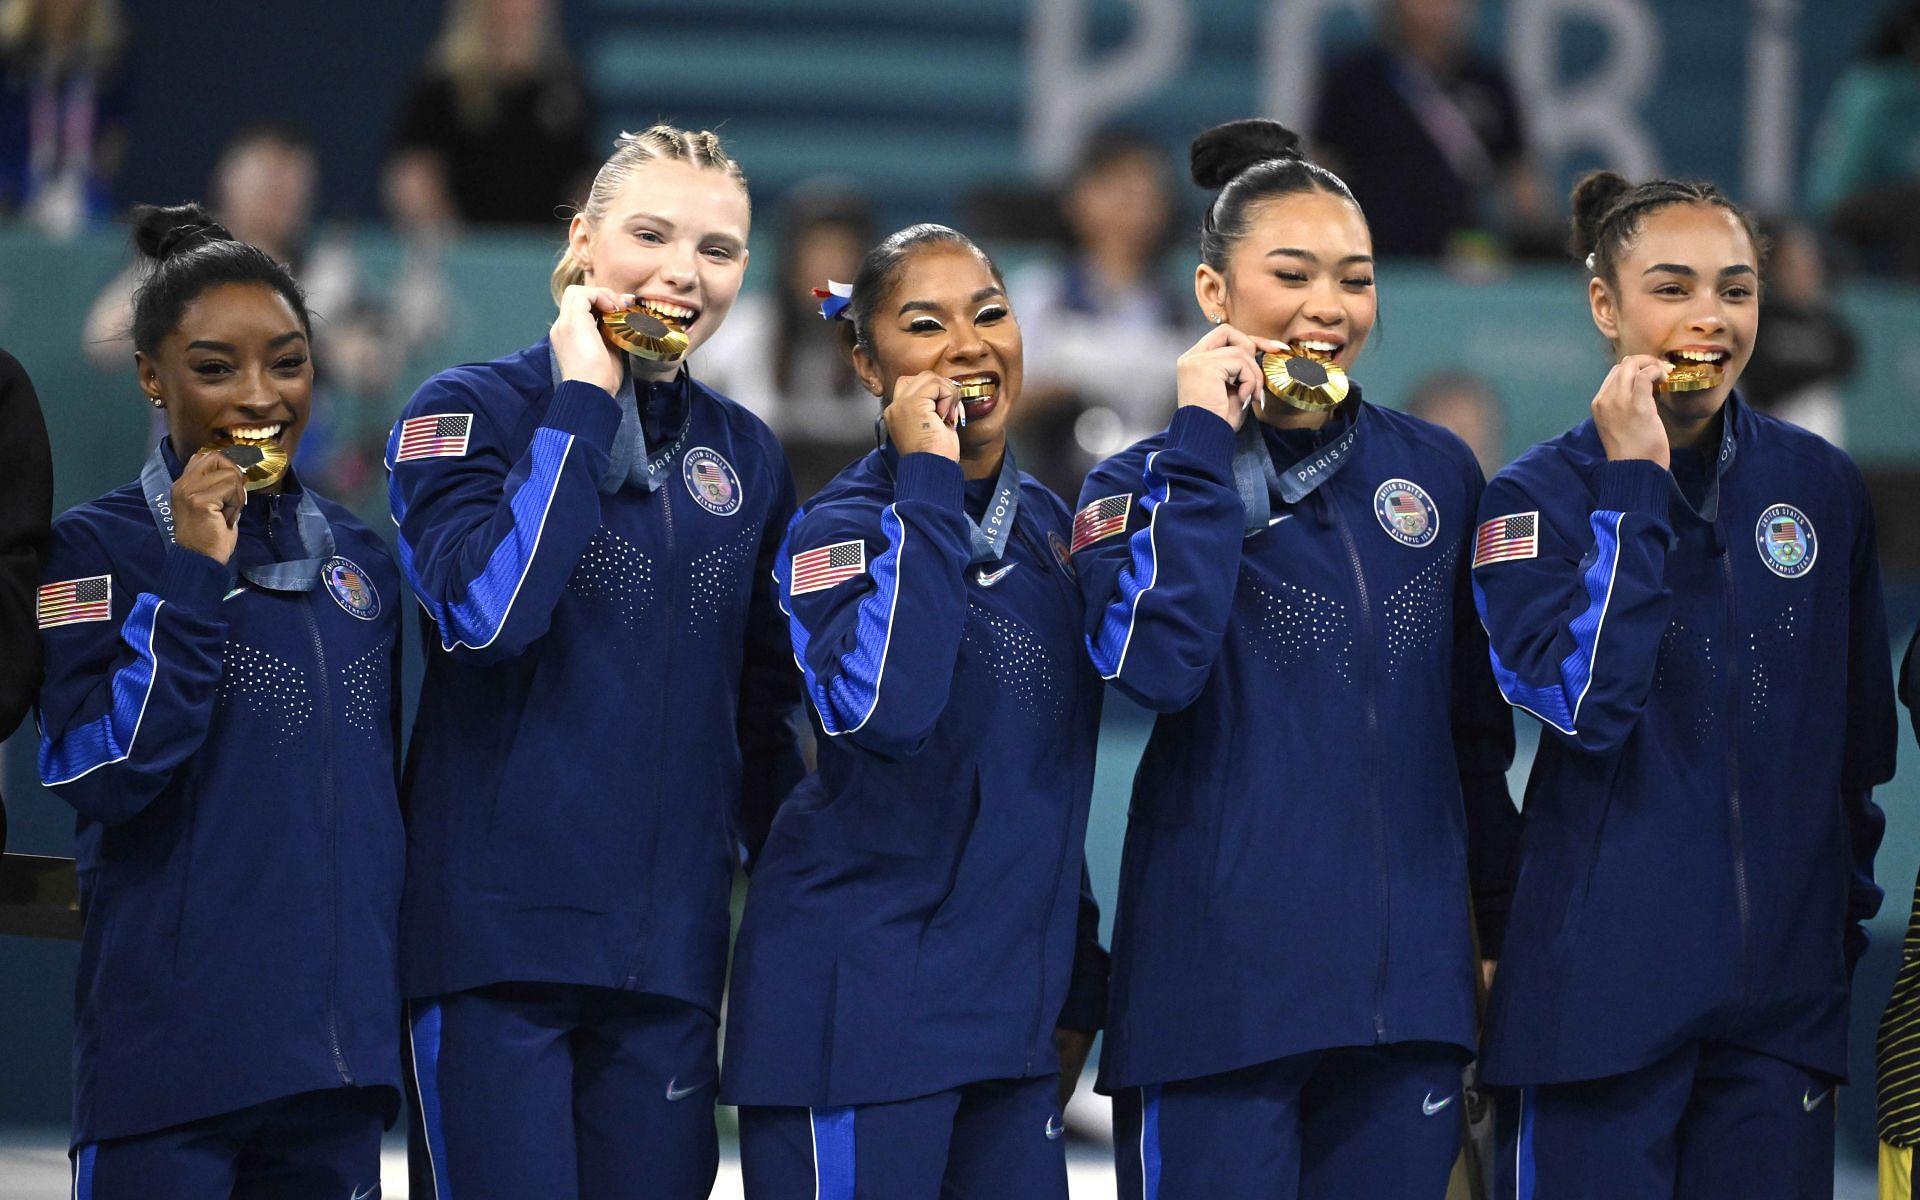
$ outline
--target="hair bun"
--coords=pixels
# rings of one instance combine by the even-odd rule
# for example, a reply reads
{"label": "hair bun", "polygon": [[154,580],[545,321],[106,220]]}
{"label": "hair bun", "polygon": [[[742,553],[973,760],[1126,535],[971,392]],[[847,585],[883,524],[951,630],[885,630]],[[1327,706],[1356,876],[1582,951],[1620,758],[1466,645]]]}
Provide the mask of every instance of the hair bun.
{"label": "hair bun", "polygon": [[1190,171],[1195,184],[1210,190],[1218,190],[1247,168],[1259,162],[1276,159],[1301,159],[1299,134],[1271,120],[1251,118],[1232,121],[1208,129],[1194,138],[1190,150]]}
{"label": "hair bun", "polygon": [[1574,186],[1570,201],[1572,217],[1569,247],[1575,260],[1583,260],[1596,249],[1605,216],[1619,198],[1633,186],[1622,176],[1610,170],[1594,170],[1583,175]]}
{"label": "hair bun", "polygon": [[196,203],[173,206],[139,205],[132,212],[134,245],[142,255],[157,262],[207,241],[232,240],[232,234],[219,223],[207,209]]}

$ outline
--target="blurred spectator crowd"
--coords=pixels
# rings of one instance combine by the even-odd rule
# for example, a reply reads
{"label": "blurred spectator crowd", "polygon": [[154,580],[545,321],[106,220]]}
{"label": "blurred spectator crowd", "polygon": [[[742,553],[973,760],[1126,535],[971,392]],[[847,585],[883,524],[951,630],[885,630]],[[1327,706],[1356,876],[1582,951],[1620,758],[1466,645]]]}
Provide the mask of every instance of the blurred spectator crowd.
{"label": "blurred spectator crowd", "polygon": [[[358,266],[349,235],[315,219],[321,163],[301,129],[268,121],[242,130],[222,150],[205,194],[231,231],[293,264],[320,318],[327,419],[303,443],[304,466],[348,496],[377,485],[384,429],[409,382],[401,376],[447,298],[438,266],[443,250],[470,227],[509,225],[559,231],[600,158],[600,114],[562,34],[559,0],[446,0],[441,30],[394,117],[380,182],[384,214],[405,248],[401,273],[374,286]],[[1163,425],[1172,406],[1172,361],[1201,330],[1184,272],[1198,199],[1166,143],[1121,128],[1096,135],[1057,187],[987,181],[966,214],[983,215],[976,235],[1027,241],[1007,284],[1026,337],[1028,402],[1021,407],[1023,464],[1070,495],[1087,465]],[[1315,155],[1347,180],[1368,214],[1379,256],[1438,259],[1465,268],[1561,256],[1562,203],[1543,185],[1507,68],[1475,45],[1475,0],[1382,0],[1373,39],[1329,66],[1308,127]],[[1829,300],[1833,272],[1920,275],[1920,0],[1897,0],[1870,44],[1830,94],[1809,156],[1803,213],[1771,215],[1766,335],[1746,376],[1748,399],[1839,442],[1844,436],[1843,390],[1857,347]],[[0,217],[63,238],[111,221],[127,133],[127,24],[117,0],[0,0]],[[695,370],[770,421],[802,461],[815,451],[829,469],[869,438],[876,409],[818,318],[810,287],[852,278],[864,249],[881,233],[871,204],[854,182],[820,179],[786,189],[766,214],[776,261],[754,272],[771,285],[745,296]],[[1467,438],[1490,474],[1505,458],[1501,399],[1491,381],[1440,367],[1405,402]],[[88,317],[80,349],[102,367],[127,363],[127,303],[137,280],[130,269],[103,291]]]}

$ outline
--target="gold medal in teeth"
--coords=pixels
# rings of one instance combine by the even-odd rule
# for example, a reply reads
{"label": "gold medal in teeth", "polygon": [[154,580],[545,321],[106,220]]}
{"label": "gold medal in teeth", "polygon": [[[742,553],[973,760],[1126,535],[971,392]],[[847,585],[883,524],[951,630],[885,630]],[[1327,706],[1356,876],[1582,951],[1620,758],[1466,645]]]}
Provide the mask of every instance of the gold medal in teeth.
{"label": "gold medal in teeth", "polygon": [[1711,362],[1687,360],[1678,361],[1668,360],[1671,364],[1671,369],[1663,380],[1656,383],[1656,389],[1676,393],[1683,393],[1710,389],[1718,385],[1722,379],[1723,370],[1721,362]]}
{"label": "gold medal in teeth", "polygon": [[643,305],[635,306],[599,315],[604,336],[616,346],[632,354],[651,361],[678,362],[689,349],[690,340],[684,331],[669,323]]}
{"label": "gold medal in teeth", "polygon": [[272,486],[283,477],[289,465],[288,454],[275,440],[259,440],[236,437],[230,434],[220,433],[209,443],[209,447],[242,469],[246,490],[251,492]]}
{"label": "gold medal in teeth", "polygon": [[981,378],[974,378],[954,382],[961,401],[977,401],[992,397],[996,391],[996,385],[993,380]]}
{"label": "gold medal in teeth", "polygon": [[1261,363],[1267,390],[1271,395],[1297,408],[1308,411],[1324,411],[1336,406],[1348,396],[1350,385],[1346,372],[1331,361],[1331,356],[1322,351],[1312,351],[1290,344],[1286,351],[1261,355]]}

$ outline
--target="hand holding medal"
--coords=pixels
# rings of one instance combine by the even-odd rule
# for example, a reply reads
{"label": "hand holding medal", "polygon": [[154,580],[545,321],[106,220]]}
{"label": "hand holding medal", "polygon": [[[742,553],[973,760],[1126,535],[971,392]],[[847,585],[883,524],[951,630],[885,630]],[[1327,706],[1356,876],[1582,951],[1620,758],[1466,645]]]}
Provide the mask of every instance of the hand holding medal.
{"label": "hand holding medal", "polygon": [[931,371],[898,379],[893,397],[881,413],[892,443],[902,455],[918,452],[931,452],[955,461],[959,460],[959,441],[956,429],[961,419],[962,390],[953,380]]}
{"label": "hand holding medal", "polygon": [[1215,413],[1237,430],[1244,418],[1245,410],[1260,392],[1263,374],[1261,356],[1290,350],[1286,343],[1249,336],[1228,323],[1218,323],[1178,360],[1176,374],[1178,407],[1201,407]]}
{"label": "hand holding medal", "polygon": [[203,554],[225,565],[232,556],[237,542],[237,524],[248,500],[244,469],[223,454],[208,448],[196,453],[174,482],[170,496],[174,541],[183,548]]}

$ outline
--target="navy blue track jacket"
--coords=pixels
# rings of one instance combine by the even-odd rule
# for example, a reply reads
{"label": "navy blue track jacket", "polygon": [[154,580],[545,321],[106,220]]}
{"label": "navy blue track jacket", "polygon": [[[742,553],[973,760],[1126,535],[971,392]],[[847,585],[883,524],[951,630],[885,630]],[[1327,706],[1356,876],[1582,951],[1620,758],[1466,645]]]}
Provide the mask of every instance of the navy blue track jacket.
{"label": "navy blue track jacket", "polygon": [[1862,923],[1881,902],[1870,868],[1885,824],[1870,789],[1892,776],[1897,734],[1872,509],[1858,468],[1819,437],[1745,407],[1729,399],[1716,459],[1700,458],[1697,497],[1684,497],[1672,473],[1649,461],[1609,462],[1591,420],[1535,448],[1497,475],[1484,496],[1475,593],[1491,637],[1496,675],[1507,698],[1543,721],[1543,739],[1526,794],[1524,851],[1486,1032],[1482,1077],[1497,1083],[1532,1084],[1606,1077],[1642,1067],[1697,1037],[1727,1041],[1844,1078],[1850,966],[1866,946]]}
{"label": "navy blue track jacket", "polygon": [[748,893],[729,1003],[723,1101],[752,1105],[833,1106],[897,1101],[973,1082],[1058,1072],[1054,1028],[1097,1029],[1104,1000],[1105,961],[1083,861],[1102,689],[1077,645],[1082,606],[1067,560],[1067,518],[1063,503],[1030,477],[1020,476],[1015,521],[998,560],[973,562],[960,466],[934,454],[899,455],[890,445],[869,454],[831,482],[794,521],[778,565],[781,593],[819,737],[819,765],[781,809]]}
{"label": "navy blue track jacket", "polygon": [[[400,1084],[397,937],[404,839],[396,794],[400,578],[383,544],[342,507],[315,497],[337,543],[308,593],[258,588],[212,558],[166,542],[137,483],[70,510],[58,519],[39,608],[48,669],[40,698],[40,778],[78,811],[77,854],[85,932],[76,987],[74,1144],[143,1133],[313,1089]],[[239,522],[235,568],[305,558],[296,529],[297,485],[282,496],[252,495]]]}
{"label": "navy blue track jacket", "polygon": [[574,380],[555,384],[551,349],[546,341],[500,360],[450,369],[422,384],[392,434],[387,455],[402,565],[425,611],[427,670],[404,780],[409,846],[403,945],[407,995],[421,998],[506,981],[575,983],[658,993],[718,1011],[726,963],[732,865],[757,849],[776,802],[804,773],[797,749],[799,692],[771,582],[773,555],[794,506],[791,476],[773,433],[749,412],[687,377],[642,388],[642,406],[661,432],[644,447],[654,480],[605,481],[622,409],[601,387]]}
{"label": "navy blue track jacket", "polygon": [[[1469,919],[1470,875],[1488,954],[1497,950],[1518,821],[1503,778],[1513,750],[1512,724],[1488,673],[1485,638],[1473,615],[1465,564],[1483,477],[1464,443],[1439,428],[1355,398],[1318,435],[1287,437],[1249,417],[1237,466],[1256,481],[1246,500],[1236,486],[1236,434],[1214,413],[1178,409],[1167,431],[1107,460],[1086,480],[1073,560],[1088,603],[1086,637],[1096,667],[1125,692],[1160,713],[1135,779],[1114,932],[1112,1000],[1099,1084],[1105,1090],[1208,1075],[1316,1049],[1418,1040],[1474,1045],[1474,968]],[[1261,454],[1273,462],[1276,479],[1262,481]]]}

